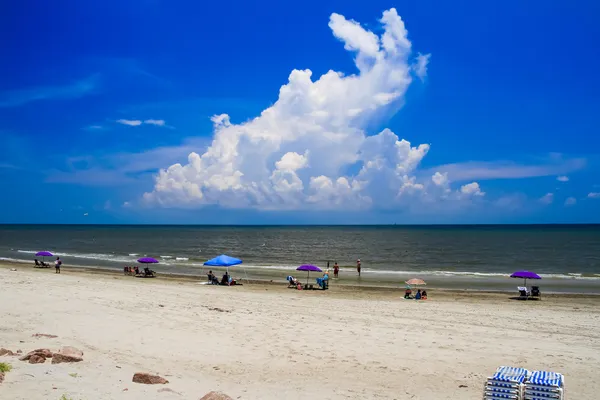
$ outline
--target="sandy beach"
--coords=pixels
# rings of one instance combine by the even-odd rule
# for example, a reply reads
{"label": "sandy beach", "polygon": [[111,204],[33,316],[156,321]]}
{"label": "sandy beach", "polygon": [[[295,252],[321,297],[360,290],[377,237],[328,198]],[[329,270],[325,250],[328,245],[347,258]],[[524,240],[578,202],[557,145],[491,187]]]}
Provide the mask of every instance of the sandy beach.
{"label": "sandy beach", "polygon": [[[0,399],[60,399],[62,395],[73,400],[110,399],[198,399],[211,390],[218,390],[238,399],[480,399],[484,379],[502,364],[565,373],[568,398],[593,399],[600,390],[600,383],[595,379],[600,365],[600,296],[557,295],[527,302],[511,300],[509,293],[431,292],[429,300],[422,302],[404,300],[399,290],[353,290],[332,285],[329,291],[298,291],[275,285],[247,285],[227,288],[202,285],[195,281],[171,279],[145,279],[65,269],[59,276],[52,270],[35,270],[29,267],[0,265],[0,347],[26,352],[39,348],[76,347],[84,351],[84,362],[69,364],[29,364],[10,356],[0,357],[0,362],[9,362],[13,367],[0,386]],[[154,372],[171,381],[166,385],[143,385],[131,382],[134,372]],[[53,334],[58,338],[33,338],[36,333]]]}

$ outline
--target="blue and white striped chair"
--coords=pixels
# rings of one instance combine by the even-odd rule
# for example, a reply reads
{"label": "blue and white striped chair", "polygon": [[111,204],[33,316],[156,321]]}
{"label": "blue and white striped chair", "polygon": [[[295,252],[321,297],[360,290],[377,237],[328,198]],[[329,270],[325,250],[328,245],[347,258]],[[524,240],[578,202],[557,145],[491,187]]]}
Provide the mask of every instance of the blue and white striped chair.
{"label": "blue and white striped chair", "polygon": [[529,378],[525,381],[524,398],[526,400],[548,400],[553,399],[564,400],[564,377],[561,373],[542,371],[534,371]]}
{"label": "blue and white striped chair", "polygon": [[486,400],[505,400],[503,399],[519,400],[523,400],[523,384],[530,374],[528,370],[521,368],[502,366],[498,368],[493,376],[488,378],[485,384],[483,399]]}

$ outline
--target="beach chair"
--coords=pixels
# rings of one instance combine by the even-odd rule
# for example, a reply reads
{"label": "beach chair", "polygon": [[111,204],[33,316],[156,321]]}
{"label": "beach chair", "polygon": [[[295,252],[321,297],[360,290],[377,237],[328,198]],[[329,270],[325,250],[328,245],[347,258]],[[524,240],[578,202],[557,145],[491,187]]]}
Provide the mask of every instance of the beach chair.
{"label": "beach chair", "polygon": [[529,296],[529,292],[527,289],[527,287],[517,287],[518,291],[519,291],[519,295],[520,299],[522,299],[527,300],[527,299]]}
{"label": "beach chair", "polygon": [[297,280],[292,276],[287,276],[286,280],[288,281],[288,288],[296,288],[298,284]]}
{"label": "beach chair", "polygon": [[327,290],[328,288],[328,278],[326,277],[322,278],[317,278],[316,281],[319,287],[323,290]]}
{"label": "beach chair", "polygon": [[549,400],[553,399],[558,400],[564,400],[564,377],[561,373],[542,371],[534,371],[526,381],[524,387],[524,400]]}
{"label": "beach chair", "polygon": [[529,377],[530,373],[527,369],[521,368],[502,366],[498,368],[493,376],[488,378],[484,386],[483,400],[498,400],[502,399],[523,400],[523,389],[525,380]]}
{"label": "beach chair", "polygon": [[139,275],[145,278],[152,278],[156,277],[156,275],[155,271],[148,269],[150,268],[146,268],[148,267],[144,268],[143,273]]}
{"label": "beach chair", "polygon": [[531,289],[530,297],[533,297],[541,299],[541,293],[538,286],[532,286]]}

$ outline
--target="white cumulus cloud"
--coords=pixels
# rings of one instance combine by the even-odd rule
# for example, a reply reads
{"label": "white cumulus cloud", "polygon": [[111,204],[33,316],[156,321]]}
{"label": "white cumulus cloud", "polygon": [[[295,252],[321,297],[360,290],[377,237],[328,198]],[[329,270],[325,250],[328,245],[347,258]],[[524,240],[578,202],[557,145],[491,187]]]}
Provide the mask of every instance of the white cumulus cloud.
{"label": "white cumulus cloud", "polygon": [[132,126],[141,126],[142,124],[158,126],[164,127],[166,124],[165,120],[157,119],[136,120],[120,119],[116,121],[116,122],[123,125]]}
{"label": "white cumulus cloud", "polygon": [[165,121],[163,120],[152,119],[148,119],[143,121],[144,124],[148,124],[158,126],[165,126]]}
{"label": "white cumulus cloud", "polygon": [[482,192],[480,187],[478,183],[477,182],[473,182],[462,186],[461,185],[460,192],[466,195],[480,196],[484,196],[486,192]]}
{"label": "white cumulus cloud", "polygon": [[[411,45],[402,19],[393,8],[384,12],[381,21],[383,33],[379,36],[339,14],[331,14],[329,24],[334,36],[344,44],[345,49],[354,53],[358,74],[347,75],[331,70],[314,81],[311,70],[292,70],[286,84],[280,88],[278,100],[254,119],[240,124],[232,123],[227,114],[213,116],[214,136],[211,144],[204,152],[192,152],[183,164],[178,163],[159,171],[152,191],[143,195],[147,203],[169,207],[213,205],[230,208],[289,209],[323,209],[389,207],[402,204],[402,199],[413,196],[426,196],[430,187],[434,193],[445,178],[449,190],[448,177],[418,182],[414,172],[430,149],[428,144],[413,145],[388,129],[371,136],[366,128],[399,111],[403,104],[404,95],[412,81]],[[460,190],[476,196],[484,195],[474,181]],[[457,199],[462,192],[455,191]]]}
{"label": "white cumulus cloud", "polygon": [[547,194],[543,196],[538,200],[542,203],[545,204],[549,204],[553,203],[554,199],[554,194],[552,193],[547,193]]}
{"label": "white cumulus cloud", "polygon": [[129,126],[138,126],[142,125],[142,121],[140,120],[134,120],[120,119],[116,121],[117,123]]}
{"label": "white cumulus cloud", "polygon": [[565,206],[572,206],[576,204],[577,202],[576,198],[572,197],[568,197],[565,201]]}
{"label": "white cumulus cloud", "polygon": [[600,199],[600,193],[596,192],[591,192],[589,193],[588,193],[587,197],[593,199]]}
{"label": "white cumulus cloud", "polygon": [[558,176],[556,179],[561,182],[567,182],[569,181],[569,177],[567,176]]}
{"label": "white cumulus cloud", "polygon": [[438,186],[446,186],[449,182],[447,173],[443,173],[437,172],[432,176],[432,181]]}
{"label": "white cumulus cloud", "polygon": [[420,78],[423,81],[427,75],[427,67],[429,63],[431,56],[431,54],[424,54],[418,53],[416,60],[412,67],[414,71],[416,76]]}

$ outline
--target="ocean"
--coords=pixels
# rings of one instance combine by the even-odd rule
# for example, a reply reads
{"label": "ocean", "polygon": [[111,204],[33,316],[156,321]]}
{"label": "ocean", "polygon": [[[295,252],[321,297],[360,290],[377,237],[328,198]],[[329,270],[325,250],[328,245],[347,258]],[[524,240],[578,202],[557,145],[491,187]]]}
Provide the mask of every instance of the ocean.
{"label": "ocean", "polygon": [[[341,267],[340,282],[369,285],[400,285],[409,278],[420,277],[434,287],[500,290],[513,290],[523,281],[510,279],[508,275],[517,270],[532,270],[542,276],[541,286],[552,292],[569,292],[600,293],[600,225],[542,225],[404,226],[200,226],[22,225],[0,225],[0,260],[32,262],[37,251],[48,250],[60,256],[65,267],[93,267],[121,269],[143,256],[153,256],[161,262],[153,268],[160,273],[165,273],[203,276],[207,272],[202,262],[222,253],[243,259],[243,265],[233,270],[242,277],[284,280],[299,264],[311,263],[323,268],[337,261]],[[355,268],[358,257],[362,263],[362,276],[358,279]]]}

